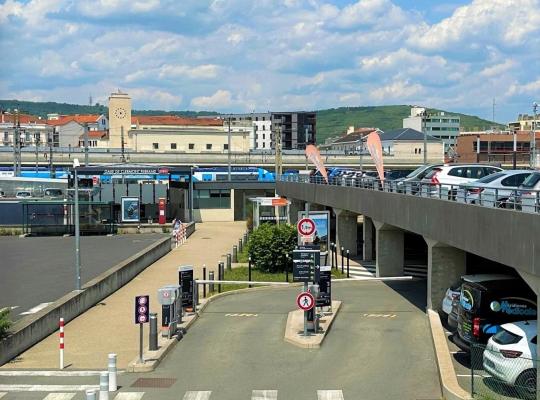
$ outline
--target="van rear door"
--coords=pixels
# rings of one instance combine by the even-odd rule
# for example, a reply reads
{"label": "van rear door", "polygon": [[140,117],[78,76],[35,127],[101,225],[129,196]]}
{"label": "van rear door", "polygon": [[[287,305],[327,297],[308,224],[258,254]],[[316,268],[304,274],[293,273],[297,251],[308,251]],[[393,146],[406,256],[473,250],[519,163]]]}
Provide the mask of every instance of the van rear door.
{"label": "van rear door", "polygon": [[475,328],[474,323],[474,318],[477,316],[479,308],[481,304],[482,292],[479,287],[465,281],[462,285],[460,299],[460,304],[458,308],[458,335],[464,340],[469,343],[478,341],[479,333],[478,328]]}

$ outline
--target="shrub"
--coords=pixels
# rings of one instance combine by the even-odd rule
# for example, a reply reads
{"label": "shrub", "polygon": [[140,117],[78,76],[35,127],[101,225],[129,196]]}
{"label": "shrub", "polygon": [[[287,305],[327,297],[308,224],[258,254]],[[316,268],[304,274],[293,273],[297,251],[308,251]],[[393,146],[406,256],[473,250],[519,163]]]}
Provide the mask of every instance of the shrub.
{"label": "shrub", "polygon": [[8,308],[3,308],[5,309],[0,309],[0,338],[6,336],[8,331],[11,326],[10,313],[10,309]]}
{"label": "shrub", "polygon": [[259,228],[252,233],[249,240],[248,253],[252,260],[256,268],[266,272],[280,272],[284,271],[288,261],[288,257],[294,248],[297,240],[296,229],[294,226],[286,224],[275,225],[269,224],[261,224]]}

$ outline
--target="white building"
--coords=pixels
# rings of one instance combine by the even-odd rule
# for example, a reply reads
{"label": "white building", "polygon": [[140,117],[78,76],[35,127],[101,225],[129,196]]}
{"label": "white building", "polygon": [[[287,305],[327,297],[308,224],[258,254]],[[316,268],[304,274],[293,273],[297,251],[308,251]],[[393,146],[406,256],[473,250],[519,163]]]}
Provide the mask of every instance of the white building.
{"label": "white building", "polygon": [[410,116],[403,119],[403,128],[408,128],[427,133],[427,134],[439,139],[444,143],[446,152],[449,148],[455,146],[460,129],[460,117],[455,115],[448,115],[442,112],[434,114],[427,113],[425,108],[416,106],[411,108]]}

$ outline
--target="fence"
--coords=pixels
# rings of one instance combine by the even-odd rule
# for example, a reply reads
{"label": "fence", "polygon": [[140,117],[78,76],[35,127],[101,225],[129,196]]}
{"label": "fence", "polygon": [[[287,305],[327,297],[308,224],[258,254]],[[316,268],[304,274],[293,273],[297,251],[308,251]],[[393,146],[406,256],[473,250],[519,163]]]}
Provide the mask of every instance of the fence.
{"label": "fence", "polygon": [[536,399],[537,361],[527,357],[523,357],[519,351],[511,350],[503,350],[499,351],[491,348],[486,348],[486,345],[478,345],[476,344],[471,347],[471,364],[470,368],[471,376],[471,384],[470,391],[473,398],[478,399],[492,400],[507,399],[518,399],[529,400]]}
{"label": "fence", "polygon": [[[535,213],[540,213],[540,191],[527,189],[493,188],[477,187],[473,184],[461,185],[440,184],[418,181],[399,181],[381,180],[368,177],[330,177],[328,184],[336,186],[344,186],[410,195],[439,199],[486,207],[511,209],[524,212]],[[284,175],[278,178],[281,181],[320,184],[327,184],[323,177],[319,176],[295,175]]]}

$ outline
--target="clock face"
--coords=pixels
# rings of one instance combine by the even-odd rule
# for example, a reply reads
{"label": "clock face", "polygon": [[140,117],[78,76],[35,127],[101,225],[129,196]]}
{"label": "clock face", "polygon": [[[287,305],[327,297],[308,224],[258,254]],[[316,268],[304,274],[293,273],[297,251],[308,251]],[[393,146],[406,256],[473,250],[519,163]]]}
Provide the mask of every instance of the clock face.
{"label": "clock face", "polygon": [[126,113],[125,109],[121,108],[119,108],[115,110],[115,115],[117,118],[122,119],[126,117]]}

